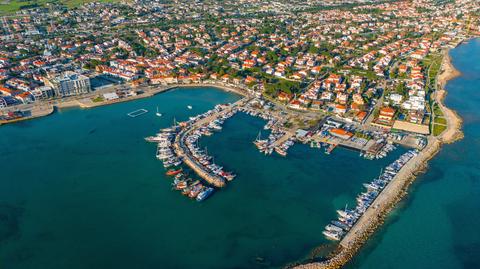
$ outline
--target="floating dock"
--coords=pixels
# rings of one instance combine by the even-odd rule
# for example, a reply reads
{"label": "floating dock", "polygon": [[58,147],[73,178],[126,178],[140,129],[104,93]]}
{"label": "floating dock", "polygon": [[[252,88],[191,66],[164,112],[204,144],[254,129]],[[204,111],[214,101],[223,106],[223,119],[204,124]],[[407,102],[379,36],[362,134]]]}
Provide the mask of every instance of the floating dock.
{"label": "floating dock", "polygon": [[134,118],[144,114],[148,113],[148,110],[144,109],[140,109],[133,111],[129,113],[127,113],[128,116]]}

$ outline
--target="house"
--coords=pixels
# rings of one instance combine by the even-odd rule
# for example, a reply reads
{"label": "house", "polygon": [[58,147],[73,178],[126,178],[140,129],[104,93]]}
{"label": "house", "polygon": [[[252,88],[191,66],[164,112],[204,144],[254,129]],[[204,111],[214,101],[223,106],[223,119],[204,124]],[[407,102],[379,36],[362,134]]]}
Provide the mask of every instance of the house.
{"label": "house", "polygon": [[423,121],[424,115],[424,111],[420,110],[416,110],[418,111],[410,111],[409,114],[409,121],[412,123],[421,124]]}
{"label": "house", "polygon": [[301,102],[297,100],[292,100],[289,104],[288,106],[291,108],[296,109],[302,109],[301,104]]}
{"label": "house", "polygon": [[367,116],[367,112],[365,111],[361,111],[356,114],[354,119],[359,122],[363,122],[366,116]]}
{"label": "house", "polygon": [[29,92],[23,92],[19,94],[14,97],[25,104],[28,103],[35,101],[33,95]]}
{"label": "house", "polygon": [[4,99],[6,98],[0,97],[0,108],[6,108],[7,106],[8,105],[6,100]]}
{"label": "house", "polygon": [[403,96],[399,94],[394,93],[390,95],[389,98],[392,102],[394,105],[398,105],[402,102]]}
{"label": "house", "polygon": [[0,85],[0,93],[1,93],[6,96],[12,96],[16,94],[16,91],[12,90],[8,88],[2,87]]}
{"label": "house", "polygon": [[347,110],[347,107],[345,105],[337,104],[335,107],[335,113],[340,114],[345,114]]}
{"label": "house", "polygon": [[288,102],[292,99],[293,95],[288,93],[282,92],[280,92],[277,97],[278,100],[284,102]]}
{"label": "house", "polygon": [[380,109],[380,112],[378,118],[379,121],[387,123],[391,123],[392,119],[393,120],[396,110],[390,107],[384,107]]}
{"label": "house", "polygon": [[323,101],[319,100],[313,100],[311,104],[311,109],[314,110],[320,110],[322,105],[323,105]]}

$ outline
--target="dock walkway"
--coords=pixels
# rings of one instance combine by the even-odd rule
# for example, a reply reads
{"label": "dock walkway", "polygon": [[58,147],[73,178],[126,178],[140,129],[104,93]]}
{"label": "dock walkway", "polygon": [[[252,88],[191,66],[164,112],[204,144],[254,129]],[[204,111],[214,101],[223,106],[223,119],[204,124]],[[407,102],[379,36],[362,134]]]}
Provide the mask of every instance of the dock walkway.
{"label": "dock walkway", "polygon": [[375,144],[375,141],[371,140],[370,140],[365,144],[357,143],[353,141],[349,140],[345,140],[333,137],[325,138],[327,137],[317,137],[313,139],[313,140],[318,143],[318,142],[325,143],[333,145],[342,146],[351,149],[357,150],[362,152],[366,152],[370,151]]}
{"label": "dock walkway", "polygon": [[339,268],[345,264],[355,253],[366,240],[369,236],[383,220],[385,215],[396,203],[405,192],[405,190],[414,177],[416,172],[423,167],[428,160],[437,152],[440,147],[440,143],[438,139],[434,138],[430,138],[427,147],[416,156],[406,163],[393,179],[384,189],[341,241],[339,246],[339,250],[332,258],[322,262],[316,262],[297,266],[294,268],[303,269],[316,269]]}
{"label": "dock walkway", "polygon": [[219,188],[224,187],[226,183],[225,179],[212,173],[206,169],[201,164],[197,162],[185,145],[185,138],[192,132],[198,128],[213,121],[226,114],[230,112],[235,108],[244,105],[251,99],[247,98],[243,98],[233,104],[229,107],[219,112],[214,113],[205,118],[201,119],[193,124],[187,127],[183,130],[179,132],[175,138],[174,146],[174,150],[177,156],[181,157],[186,165],[190,167],[199,176],[206,181],[214,186]]}

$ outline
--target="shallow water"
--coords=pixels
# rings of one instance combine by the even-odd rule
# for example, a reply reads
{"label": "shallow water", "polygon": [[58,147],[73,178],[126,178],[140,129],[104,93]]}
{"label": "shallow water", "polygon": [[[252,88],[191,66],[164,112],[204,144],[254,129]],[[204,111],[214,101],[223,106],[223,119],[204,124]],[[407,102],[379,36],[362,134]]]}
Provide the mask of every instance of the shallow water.
{"label": "shallow water", "polygon": [[[0,127],[0,161],[2,172],[0,179],[0,265],[5,268],[210,268],[262,268],[279,267],[305,256],[313,248],[326,242],[321,233],[324,227],[347,202],[353,205],[354,197],[362,190],[361,183],[371,180],[386,165],[405,150],[399,149],[386,159],[375,161],[364,160],[355,152],[338,148],[330,155],[325,155],[323,149],[312,149],[305,145],[294,145],[286,159],[276,155],[265,156],[258,152],[252,142],[265,124],[263,120],[240,113],[225,122],[223,131],[199,141],[214,156],[217,163],[238,174],[237,178],[226,187],[201,204],[190,200],[171,190],[171,180],[164,175],[165,171],[159,161],[155,159],[155,145],[146,143],[143,138],[171,125],[174,117],[180,121],[209,109],[216,104],[237,101],[238,96],[212,88],[195,89],[191,88],[172,91],[147,99],[84,110],[78,109],[63,110],[48,117]],[[131,119],[125,114],[140,108],[148,109],[150,113]],[[164,116],[160,118],[155,116],[156,105]],[[186,109],[187,105],[193,105],[193,110]]]}
{"label": "shallow water", "polygon": [[480,113],[478,109],[480,102],[480,38],[461,45],[450,52],[454,66],[462,72],[462,76],[450,81],[447,85],[448,94],[445,101],[447,106],[457,111],[464,121],[463,130],[466,138],[453,144],[445,145],[440,152],[429,164],[428,171],[418,178],[407,198],[392,215],[385,226],[374,236],[362,250],[359,256],[347,268],[413,268],[480,268],[480,233],[478,229],[480,225],[480,163],[478,157],[480,150]]}

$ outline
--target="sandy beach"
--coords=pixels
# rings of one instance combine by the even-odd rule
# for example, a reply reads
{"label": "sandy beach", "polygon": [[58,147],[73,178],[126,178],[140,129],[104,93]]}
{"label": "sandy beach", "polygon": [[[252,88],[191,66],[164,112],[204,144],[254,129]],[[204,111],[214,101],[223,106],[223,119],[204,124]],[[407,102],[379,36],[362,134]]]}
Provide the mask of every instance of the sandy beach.
{"label": "sandy beach", "polygon": [[339,244],[336,250],[324,261],[304,264],[293,267],[300,269],[323,269],[340,268],[350,261],[353,257],[375,231],[384,221],[385,217],[408,192],[408,188],[415,179],[418,174],[426,170],[428,161],[432,159],[439,151],[443,143],[452,143],[462,138],[463,134],[461,130],[462,121],[456,112],[446,107],[443,103],[446,94],[445,87],[448,81],[462,74],[454,68],[447,50],[444,54],[442,65],[437,80],[437,87],[434,96],[447,121],[447,129],[438,137],[429,136],[427,146],[415,157],[406,164],[385,188],[364,214],[357,222]]}
{"label": "sandy beach", "polygon": [[440,73],[437,79],[437,90],[434,95],[434,99],[438,104],[443,113],[444,116],[447,121],[447,128],[439,137],[443,143],[452,143],[459,139],[463,138],[463,134],[461,130],[462,120],[458,114],[444,105],[443,101],[447,93],[445,87],[448,81],[457,77],[462,74],[452,65],[451,58],[448,53],[449,52],[445,52],[440,71]]}

